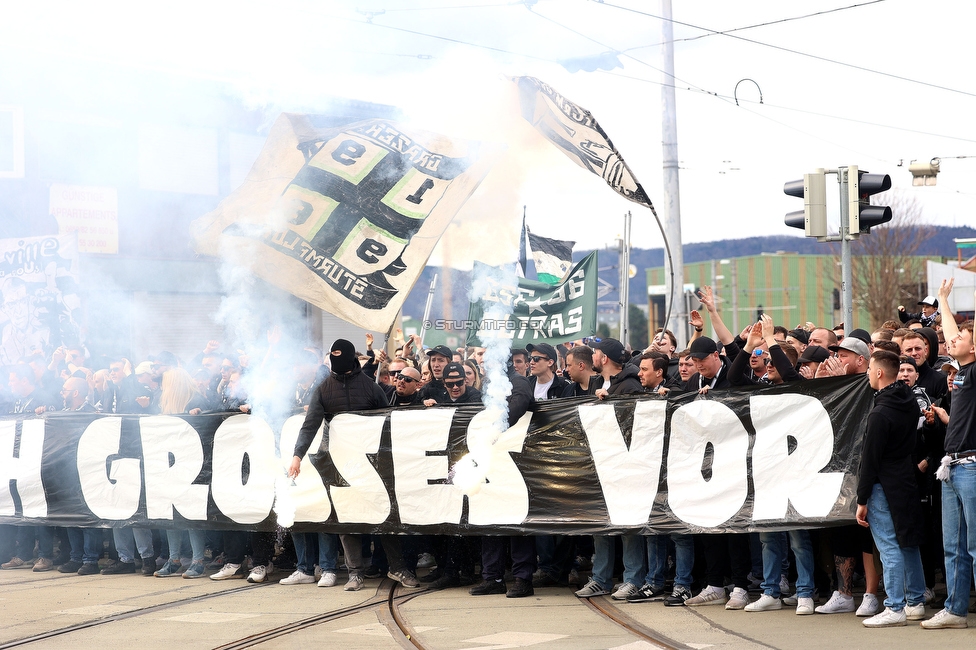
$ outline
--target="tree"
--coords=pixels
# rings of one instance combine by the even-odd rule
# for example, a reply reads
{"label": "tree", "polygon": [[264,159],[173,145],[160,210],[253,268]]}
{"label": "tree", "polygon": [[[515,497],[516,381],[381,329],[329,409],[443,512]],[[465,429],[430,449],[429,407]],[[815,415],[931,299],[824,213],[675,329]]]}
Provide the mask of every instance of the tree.
{"label": "tree", "polygon": [[[862,234],[852,245],[853,302],[867,311],[873,328],[896,316],[897,306],[901,304],[914,306],[923,295],[918,295],[924,288],[925,267],[922,262],[914,257],[923,243],[934,235],[934,229],[923,222],[921,206],[916,197],[895,190],[874,196],[877,204],[891,206],[893,219],[886,224],[872,228],[869,234]],[[853,324],[847,324],[848,329],[853,329]]]}
{"label": "tree", "polygon": [[646,348],[649,344],[648,319],[641,308],[635,304],[631,303],[628,310],[628,316],[630,332],[629,331],[631,348],[635,350]]}

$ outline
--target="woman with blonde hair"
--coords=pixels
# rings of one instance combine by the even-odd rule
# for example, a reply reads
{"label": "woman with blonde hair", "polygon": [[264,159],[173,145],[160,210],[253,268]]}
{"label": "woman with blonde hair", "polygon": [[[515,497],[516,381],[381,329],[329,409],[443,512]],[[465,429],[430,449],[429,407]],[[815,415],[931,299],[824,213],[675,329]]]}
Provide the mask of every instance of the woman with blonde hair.
{"label": "woman with blonde hair", "polygon": [[469,358],[463,362],[465,373],[465,382],[466,386],[473,387],[479,391],[482,391],[482,380],[480,367],[475,359]]}
{"label": "woman with blonde hair", "polygon": [[[184,368],[177,367],[163,372],[159,405],[160,413],[164,415],[178,415],[182,414],[199,415],[206,406],[206,400],[199,392],[191,375]],[[206,532],[197,528],[188,531],[192,555],[191,565],[183,573],[183,578],[199,578],[204,576],[204,558],[206,538]],[[169,550],[169,559],[164,566],[153,574],[157,577],[167,577],[179,574],[181,567],[181,549],[184,531],[175,529],[167,529],[166,534]]]}

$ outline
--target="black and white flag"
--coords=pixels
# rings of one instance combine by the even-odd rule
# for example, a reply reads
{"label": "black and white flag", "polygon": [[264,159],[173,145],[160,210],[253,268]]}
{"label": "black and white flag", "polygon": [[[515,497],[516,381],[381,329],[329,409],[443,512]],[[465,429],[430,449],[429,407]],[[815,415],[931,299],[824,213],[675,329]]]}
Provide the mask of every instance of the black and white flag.
{"label": "black and white flag", "polygon": [[605,132],[589,111],[564,97],[547,84],[535,78],[525,76],[512,79],[519,87],[520,103],[523,117],[578,165],[600,176],[618,193],[630,200],[648,207],[656,215],[656,211],[651,201]]}
{"label": "black and white flag", "polygon": [[449,222],[486,175],[495,154],[492,148],[374,119],[335,128],[319,128],[315,115],[282,114],[273,126],[266,143],[244,184],[210,213],[196,220],[191,227],[197,252],[236,260],[260,277],[333,314],[366,329],[387,331]]}

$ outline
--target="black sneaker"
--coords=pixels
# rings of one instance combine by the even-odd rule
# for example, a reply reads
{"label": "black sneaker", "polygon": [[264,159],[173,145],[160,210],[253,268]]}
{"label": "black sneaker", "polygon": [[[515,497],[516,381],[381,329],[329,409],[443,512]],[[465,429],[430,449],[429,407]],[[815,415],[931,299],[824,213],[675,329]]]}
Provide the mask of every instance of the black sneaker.
{"label": "black sneaker", "polygon": [[135,573],[135,566],[134,562],[118,562],[101,570],[101,575],[108,575],[131,574]]}
{"label": "black sneaker", "polygon": [[664,600],[664,605],[668,607],[680,606],[684,606],[687,600],[692,597],[692,595],[689,589],[680,585],[676,585],[671,595],[667,596]]}
{"label": "black sneaker", "polygon": [[77,573],[82,566],[82,563],[76,561],[70,560],[65,562],[58,567],[58,571],[62,573]]}
{"label": "black sneaker", "polygon": [[366,578],[378,578],[383,576],[386,574],[377,567],[371,565],[365,569],[363,573]]}
{"label": "black sneaker", "polygon": [[91,562],[87,562],[82,564],[80,568],[77,571],[77,575],[93,575],[99,573],[99,567],[97,563]]}
{"label": "black sneaker", "polygon": [[468,586],[476,584],[476,580],[473,574],[461,572],[459,575],[459,582],[460,586]]}
{"label": "black sneaker", "polygon": [[436,569],[423,576],[418,577],[419,582],[424,583],[432,583],[440,579],[443,575],[439,569]]}
{"label": "black sneaker", "polygon": [[469,593],[474,596],[487,595],[496,595],[505,594],[507,590],[504,581],[488,580],[484,580],[484,581],[470,589]]}
{"label": "black sneaker", "polygon": [[665,586],[655,587],[645,583],[636,593],[632,594],[625,599],[629,602],[647,602],[664,600],[669,593]]}
{"label": "black sneaker", "polygon": [[429,590],[441,590],[446,588],[457,587],[461,586],[460,580],[457,575],[445,574],[427,585]]}
{"label": "black sneaker", "polygon": [[532,583],[533,587],[543,588],[560,586],[559,580],[555,577],[547,573],[543,572],[539,577],[533,578]]}
{"label": "black sneaker", "polygon": [[534,595],[533,585],[531,580],[520,578],[516,578],[513,587],[507,591],[506,596],[508,598],[520,598]]}
{"label": "black sneaker", "polygon": [[144,560],[141,571],[142,575],[153,577],[156,570],[155,561],[149,560]]}

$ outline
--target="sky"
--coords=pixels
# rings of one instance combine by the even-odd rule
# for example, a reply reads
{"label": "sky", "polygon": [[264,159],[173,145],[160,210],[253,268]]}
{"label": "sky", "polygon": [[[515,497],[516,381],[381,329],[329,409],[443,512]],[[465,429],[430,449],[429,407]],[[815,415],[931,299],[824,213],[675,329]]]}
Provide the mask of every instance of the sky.
{"label": "sky", "polygon": [[[687,243],[770,234],[802,234],[783,225],[784,213],[803,208],[800,200],[783,195],[783,184],[815,169],[857,164],[862,170],[890,174],[896,191],[916,198],[928,224],[974,225],[976,154],[976,79],[970,33],[976,7],[961,1],[766,2],[680,1],[673,2],[675,79],[662,76],[661,3],[654,0],[528,0],[519,3],[488,0],[304,0],[142,3],[4,2],[4,19],[0,25],[0,56],[27,64],[33,55],[91,61],[93,74],[109,65],[148,70],[219,84],[250,106],[313,113],[334,96],[398,106],[408,124],[452,136],[503,144],[507,150],[449,228],[431,261],[467,268],[474,259],[496,264],[512,259],[523,209],[533,233],[577,242],[577,249],[610,247],[622,231],[624,212],[633,212],[633,247],[661,247],[662,237],[649,211],[616,195],[601,179],[575,166],[520,119],[511,76],[534,75],[593,113],[656,205],[662,206],[661,84],[674,83],[676,91],[682,241]],[[943,159],[937,187],[912,188],[907,165],[937,157]],[[612,51],[622,65],[612,70],[570,72],[560,61],[603,54]]]}

